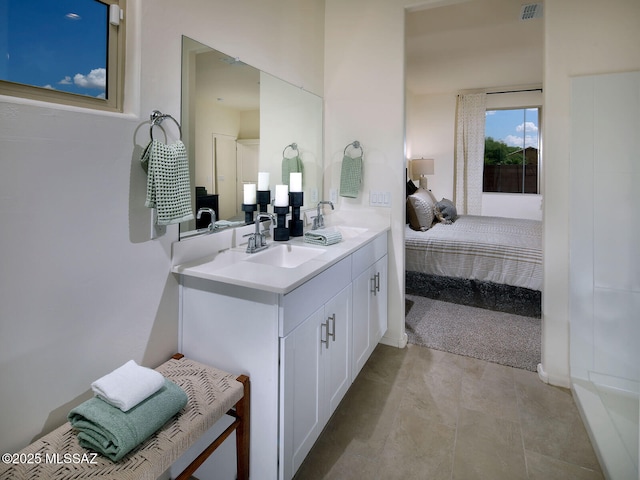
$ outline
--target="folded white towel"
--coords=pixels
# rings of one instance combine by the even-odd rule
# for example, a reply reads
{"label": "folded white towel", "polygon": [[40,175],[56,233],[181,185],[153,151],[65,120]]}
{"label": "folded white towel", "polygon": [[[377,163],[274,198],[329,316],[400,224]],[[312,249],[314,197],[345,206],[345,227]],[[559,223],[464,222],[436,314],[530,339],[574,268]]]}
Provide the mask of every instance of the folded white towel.
{"label": "folded white towel", "polygon": [[164,379],[163,375],[156,371],[145,367],[140,366],[133,360],[131,360],[108,374],[93,382],[91,385],[93,392],[101,399],[125,412],[129,410],[148,397],[162,388],[164,384]]}

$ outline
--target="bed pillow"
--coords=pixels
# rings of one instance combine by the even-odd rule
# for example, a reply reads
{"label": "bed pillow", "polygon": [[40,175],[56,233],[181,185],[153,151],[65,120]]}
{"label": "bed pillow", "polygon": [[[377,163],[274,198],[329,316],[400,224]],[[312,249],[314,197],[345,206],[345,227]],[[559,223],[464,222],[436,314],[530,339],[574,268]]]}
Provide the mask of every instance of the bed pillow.
{"label": "bed pillow", "polygon": [[[406,184],[406,199],[410,195],[414,194],[417,190],[418,188],[411,179],[409,179]],[[409,208],[407,205],[406,212],[406,224],[410,224],[409,217]]]}
{"label": "bed pillow", "polygon": [[406,184],[406,195],[407,197],[410,195],[414,194],[418,189],[418,188],[411,179],[409,179]]}
{"label": "bed pillow", "polygon": [[406,206],[409,219],[409,225],[414,230],[421,231],[425,231],[429,229],[433,223],[434,217],[434,209],[435,205],[429,192],[421,188],[420,188],[413,194],[408,196]]}
{"label": "bed pillow", "polygon": [[449,224],[456,220],[457,216],[457,210],[455,206],[451,200],[443,198],[443,199],[436,203],[434,210],[434,214],[437,220],[442,223]]}

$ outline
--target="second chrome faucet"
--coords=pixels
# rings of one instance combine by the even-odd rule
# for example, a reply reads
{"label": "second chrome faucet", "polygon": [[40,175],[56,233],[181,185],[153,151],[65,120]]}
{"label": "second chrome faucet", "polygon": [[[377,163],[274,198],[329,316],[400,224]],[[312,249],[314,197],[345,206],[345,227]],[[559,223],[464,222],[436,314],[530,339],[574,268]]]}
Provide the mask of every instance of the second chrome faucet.
{"label": "second chrome faucet", "polygon": [[319,229],[324,227],[324,218],[322,213],[321,206],[324,204],[329,204],[331,207],[333,211],[334,207],[334,204],[330,201],[319,201],[317,207],[317,214],[315,218],[314,216],[313,226],[313,230]]}
{"label": "second chrome faucet", "polygon": [[266,238],[264,233],[260,231],[261,219],[264,218],[271,220],[272,223],[274,223],[276,218],[274,214],[270,213],[261,212],[256,216],[255,223],[255,232],[250,234],[244,235],[249,237],[246,252],[249,253],[254,253],[268,248],[268,244],[266,242]]}

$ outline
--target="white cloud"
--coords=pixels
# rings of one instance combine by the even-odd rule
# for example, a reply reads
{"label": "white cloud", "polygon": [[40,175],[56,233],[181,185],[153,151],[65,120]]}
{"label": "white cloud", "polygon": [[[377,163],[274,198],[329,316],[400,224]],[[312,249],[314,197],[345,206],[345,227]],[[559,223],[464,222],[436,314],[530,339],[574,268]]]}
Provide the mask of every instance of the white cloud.
{"label": "white cloud", "polygon": [[97,68],[99,69],[94,69],[86,76],[79,73],[74,76],[74,83],[78,86],[84,88],[95,88],[104,89],[106,86],[106,68]]}
{"label": "white cloud", "polygon": [[502,140],[508,145],[511,146],[522,147],[524,142],[525,147],[533,147],[537,148],[538,144],[538,140],[537,135],[527,135],[523,138],[522,136],[513,135],[509,135]]}
{"label": "white cloud", "polygon": [[54,90],[54,87],[52,85],[48,84],[46,86],[45,84],[42,88]]}
{"label": "white cloud", "polygon": [[532,122],[527,122],[517,126],[516,129],[517,132],[536,132],[538,131],[538,127]]}
{"label": "white cloud", "polygon": [[64,79],[60,80],[58,83],[58,84],[65,85],[70,85],[72,82],[72,80],[70,76],[65,76]]}

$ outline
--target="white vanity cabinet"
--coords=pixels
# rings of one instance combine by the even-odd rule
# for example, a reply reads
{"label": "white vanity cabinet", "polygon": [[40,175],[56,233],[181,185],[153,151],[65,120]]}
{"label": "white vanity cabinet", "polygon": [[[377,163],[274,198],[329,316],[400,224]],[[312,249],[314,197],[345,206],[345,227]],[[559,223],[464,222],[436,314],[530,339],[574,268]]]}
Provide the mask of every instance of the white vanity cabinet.
{"label": "white vanity cabinet", "polygon": [[373,241],[354,253],[352,257],[353,299],[352,379],[355,379],[377,344],[387,330],[387,291],[388,285],[387,270],[387,247],[386,236],[379,236]]}
{"label": "white vanity cabinet", "polygon": [[[251,384],[251,423],[250,468],[252,477],[269,480],[288,480],[292,478],[351,384],[356,375],[386,330],[387,230],[357,243],[345,243],[341,254],[338,246],[326,248],[336,259],[301,284],[282,293],[197,277],[204,267],[181,267],[179,271],[181,287],[179,350],[186,356],[231,372],[249,375]],[[251,268],[260,269],[261,265],[253,264]],[[218,479],[215,473],[206,478]]]}
{"label": "white vanity cabinet", "polygon": [[283,445],[280,464],[284,479],[290,479],[300,466],[351,384],[351,285],[349,285],[305,320],[294,330],[281,340],[281,386],[282,396],[280,404],[280,426],[283,433]]}

